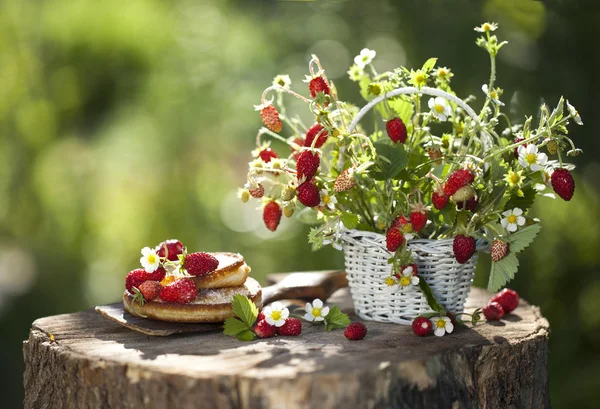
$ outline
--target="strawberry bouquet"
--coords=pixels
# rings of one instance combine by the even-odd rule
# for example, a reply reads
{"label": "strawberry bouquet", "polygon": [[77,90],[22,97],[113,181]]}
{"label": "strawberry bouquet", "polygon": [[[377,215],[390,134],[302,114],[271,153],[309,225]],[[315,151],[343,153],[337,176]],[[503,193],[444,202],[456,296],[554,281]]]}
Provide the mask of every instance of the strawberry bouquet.
{"label": "strawberry bouquet", "polygon": [[[518,268],[517,254],[529,245],[541,229],[540,221],[527,214],[536,198],[543,196],[571,200],[575,187],[570,165],[564,159],[580,153],[568,136],[569,122],[583,125],[576,108],[561,97],[554,108],[542,105],[536,118],[529,116],[519,125],[503,112],[502,91],[496,83],[496,55],[507,42],[500,42],[494,33],[498,25],[486,23],[474,29],[481,34],[475,43],[489,54],[491,72],[479,95],[462,98],[456,95],[451,86],[454,73],[431,58],[419,69],[398,68],[393,71],[378,72],[374,66],[375,51],[363,49],[347,72],[367,103],[362,108],[341,99],[316,55],[309,62],[308,95],[292,91],[290,77],[280,74],[264,92],[258,110],[265,126],[258,131],[256,148],[249,166],[246,185],[239,191],[242,200],[258,199],[266,228],[275,232],[282,218],[298,214],[302,220],[317,225],[311,229],[308,239],[316,249],[328,243],[342,246],[346,253],[346,267],[357,311],[361,317],[402,323],[424,313],[461,313],[473,273],[477,249],[489,249],[492,259],[488,291],[497,291],[513,278]],[[285,109],[287,97],[297,98],[305,102],[315,122],[305,123]],[[270,145],[271,139],[287,143],[289,150],[275,152]],[[371,300],[362,296],[361,287],[371,287]],[[374,114],[368,126],[362,120],[371,110]]]}

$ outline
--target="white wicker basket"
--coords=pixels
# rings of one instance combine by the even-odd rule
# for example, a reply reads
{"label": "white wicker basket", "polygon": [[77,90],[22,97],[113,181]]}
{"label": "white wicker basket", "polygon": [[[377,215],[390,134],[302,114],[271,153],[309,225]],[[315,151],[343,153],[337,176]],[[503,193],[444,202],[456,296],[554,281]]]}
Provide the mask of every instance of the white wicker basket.
{"label": "white wicker basket", "polygon": [[[386,262],[393,254],[387,251],[385,235],[357,230],[343,230],[339,237],[345,253],[345,266],[356,313],[363,319],[382,322],[390,322],[407,325],[411,324],[413,318],[421,314],[432,312],[418,285],[392,292],[383,280],[390,275],[391,266]],[[459,264],[455,259],[452,248],[453,239],[436,240],[424,239],[417,239],[408,241],[408,246],[418,267],[419,277],[427,282],[438,301],[448,310],[456,314],[463,312],[464,304],[469,293],[477,262],[477,252],[466,264]],[[478,250],[485,248],[486,244],[483,240],[477,243]]]}

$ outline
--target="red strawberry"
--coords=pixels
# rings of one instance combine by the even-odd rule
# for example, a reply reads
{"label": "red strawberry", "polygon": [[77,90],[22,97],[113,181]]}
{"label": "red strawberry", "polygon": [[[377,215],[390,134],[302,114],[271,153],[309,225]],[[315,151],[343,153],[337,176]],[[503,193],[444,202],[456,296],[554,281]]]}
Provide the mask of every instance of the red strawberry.
{"label": "red strawberry", "polygon": [[309,90],[312,98],[315,98],[319,92],[323,92],[323,93],[328,95],[330,94],[330,90],[329,86],[322,76],[318,76],[314,78],[309,82]]}
{"label": "red strawberry", "polygon": [[139,287],[143,282],[148,281],[161,281],[164,277],[166,273],[163,267],[159,267],[158,269],[151,273],[146,272],[144,269],[137,269],[129,272],[126,278],[126,288],[129,292],[133,294],[132,287],[135,287],[139,289]]}
{"label": "red strawberry", "polygon": [[269,105],[261,109],[260,114],[262,120],[264,125],[269,129],[274,132],[280,132],[282,129],[282,124],[277,109],[273,105]]}
{"label": "red strawberry", "polygon": [[190,274],[194,276],[203,276],[212,272],[218,268],[219,262],[215,257],[207,253],[201,252],[197,252],[186,255],[183,266],[187,271]]}
{"label": "red strawberry", "polygon": [[296,164],[297,176],[300,181],[304,176],[305,180],[311,180],[317,173],[318,169],[320,165],[320,156],[317,152],[307,151],[303,151],[299,156]]}
{"label": "red strawberry", "polygon": [[326,141],[329,135],[329,131],[325,130],[323,126],[319,124],[315,124],[307,131],[306,136],[304,142],[304,147],[311,147],[315,138],[319,133],[319,136],[315,144],[314,148],[320,148]]}
{"label": "red strawberry", "polygon": [[566,201],[570,201],[573,195],[575,188],[575,183],[573,178],[569,170],[562,168],[558,169],[555,169],[551,177],[551,183],[554,190],[562,199]]}
{"label": "red strawberry", "polygon": [[506,288],[501,291],[492,297],[491,301],[500,304],[505,313],[509,313],[516,309],[519,303],[519,296],[517,292],[513,290]]}
{"label": "red strawberry", "polygon": [[472,183],[474,180],[474,176],[469,169],[464,168],[456,171],[451,174],[448,178],[444,186],[444,194],[447,196],[451,196],[460,188],[467,185]]}
{"label": "red strawberry", "polygon": [[282,210],[280,206],[275,201],[271,201],[264,207],[263,212],[263,220],[266,226],[270,231],[274,232],[277,228],[280,222],[282,214]]}
{"label": "red strawberry", "polygon": [[320,197],[319,190],[315,184],[311,182],[306,182],[297,187],[296,191],[298,200],[305,206],[310,207],[317,207],[320,203]]}
{"label": "red strawberry", "polygon": [[453,250],[456,260],[461,264],[466,263],[474,254],[476,250],[476,243],[474,238],[459,234],[454,238],[453,245]]}
{"label": "red strawberry", "polygon": [[356,181],[354,175],[353,168],[349,168],[343,171],[337,178],[334,184],[334,191],[337,193],[344,192],[351,189],[356,186]]}
{"label": "red strawberry", "polygon": [[259,156],[262,160],[263,162],[268,163],[273,159],[279,158],[278,157],[278,156],[271,148],[268,148],[264,149],[259,152]]}
{"label": "red strawberry", "polygon": [[502,259],[507,255],[509,247],[507,242],[505,242],[497,239],[495,240],[494,240],[491,246],[490,252],[492,260],[492,261],[496,262],[501,260]]}
{"label": "red strawberry", "polygon": [[[527,143],[523,144],[514,148],[514,153],[516,158],[518,158],[519,157],[518,150],[520,146],[527,147]],[[514,143],[518,143],[523,141],[526,139],[517,137],[517,138],[514,139]]]}
{"label": "red strawberry", "polygon": [[414,334],[418,336],[423,337],[431,335],[433,330],[433,324],[428,318],[420,316],[415,318],[412,323],[412,329]]}
{"label": "red strawberry", "polygon": [[302,325],[301,321],[297,318],[287,318],[283,326],[279,327],[279,335],[286,336],[297,336],[301,333],[302,329]]}
{"label": "red strawberry", "polygon": [[407,136],[407,130],[406,126],[403,121],[399,118],[394,118],[386,122],[386,127],[387,133],[390,139],[395,143],[399,142],[401,143],[405,143]]}
{"label": "red strawberry", "polygon": [[158,281],[144,281],[138,288],[142,294],[143,298],[147,301],[155,300],[159,295],[162,287]]}
{"label": "red strawberry", "polygon": [[432,194],[432,202],[435,208],[439,210],[445,208],[449,200],[449,197],[444,194],[442,189],[441,193],[436,192],[435,190]]}
{"label": "red strawberry", "polygon": [[404,242],[404,237],[401,231],[396,227],[391,227],[386,234],[386,244],[387,250],[391,252],[395,252]]}
{"label": "red strawberry", "polygon": [[178,255],[183,253],[184,246],[180,241],[175,239],[170,239],[172,240],[167,240],[159,244],[155,249],[157,255],[161,258],[166,258],[171,261],[175,261],[178,260]]}
{"label": "red strawberry", "polygon": [[400,279],[405,272],[408,267],[412,267],[412,274],[413,276],[417,276],[418,274],[418,268],[416,264],[415,263],[411,263],[411,264],[401,267],[399,271],[394,274],[396,278]]}
{"label": "red strawberry", "polygon": [[265,319],[265,314],[261,311],[258,315],[256,322],[258,322]]}
{"label": "red strawberry", "polygon": [[267,338],[275,336],[277,333],[277,327],[271,325],[265,320],[260,320],[254,328],[254,331],[256,335],[260,338]]}
{"label": "red strawberry", "polygon": [[465,202],[464,204],[464,208],[469,211],[474,212],[476,209],[478,205],[478,199],[475,197],[473,197]]}
{"label": "red strawberry", "polygon": [[354,341],[355,340],[362,340],[366,336],[367,332],[367,327],[363,323],[359,322],[351,322],[346,328],[344,332],[345,337],[350,340]]}
{"label": "red strawberry", "polygon": [[264,195],[264,188],[262,184],[258,184],[258,186],[249,190],[250,195],[255,198],[262,198]]}
{"label": "red strawberry", "polygon": [[502,307],[499,303],[494,301],[490,301],[486,306],[482,308],[482,312],[488,321],[492,321],[499,320],[503,317],[505,312]]}
{"label": "red strawberry", "polygon": [[193,280],[186,278],[182,278],[162,288],[159,295],[162,301],[182,304],[186,304],[196,299],[197,295],[197,290]]}
{"label": "red strawberry", "polygon": [[410,221],[412,225],[413,232],[418,232],[422,230],[425,226],[427,222],[428,216],[428,212],[425,206],[421,203],[418,203],[412,206],[412,211],[410,215]]}

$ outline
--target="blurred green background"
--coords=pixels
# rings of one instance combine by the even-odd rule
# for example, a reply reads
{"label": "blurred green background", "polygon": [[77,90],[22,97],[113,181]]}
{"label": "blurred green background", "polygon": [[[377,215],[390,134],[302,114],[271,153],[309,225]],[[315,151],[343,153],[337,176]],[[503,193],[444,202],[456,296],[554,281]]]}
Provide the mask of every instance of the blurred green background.
{"label": "blurred green background", "polygon": [[[596,1],[526,0],[446,1],[442,0],[371,1],[266,1],[50,0],[0,2],[0,343],[2,408],[20,408],[23,398],[21,341],[27,338],[31,322],[38,317],[79,310],[119,299],[125,274],[138,265],[140,247],[176,237],[194,250],[242,252],[258,278],[272,272],[342,267],[342,254],[330,248],[307,256],[306,227],[286,219],[277,234],[268,233],[253,205],[242,205],[236,197],[236,187],[242,185],[260,119],[253,106],[276,74],[288,72],[296,89],[307,94],[303,80],[310,54],[317,53],[342,96],[360,103],[358,91],[345,73],[354,56],[365,46],[377,50],[375,64],[379,71],[402,65],[417,67],[433,55],[455,72],[453,87],[462,97],[472,93],[482,100],[481,86],[488,78],[488,59],[484,51],[476,47],[473,27],[488,19],[501,23],[497,35],[510,43],[500,52],[498,85],[505,89],[504,100],[509,102],[513,122],[537,110],[542,100],[553,106],[563,92],[579,110],[586,125],[572,128],[572,137],[585,154],[577,158],[576,193],[571,203],[541,198],[533,212],[545,221],[541,236],[522,257],[522,269],[511,286],[540,308],[551,323],[550,356],[551,399],[555,408],[596,408],[600,376],[600,181],[598,100],[600,56],[596,42],[600,35],[600,14]],[[476,282],[485,283],[485,269],[481,269]]]}

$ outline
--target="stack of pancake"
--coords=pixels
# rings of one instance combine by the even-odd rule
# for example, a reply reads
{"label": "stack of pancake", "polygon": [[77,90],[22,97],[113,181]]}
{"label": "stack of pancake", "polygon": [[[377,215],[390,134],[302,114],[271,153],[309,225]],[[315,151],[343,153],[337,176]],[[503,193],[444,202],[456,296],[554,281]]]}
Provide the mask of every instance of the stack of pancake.
{"label": "stack of pancake", "polygon": [[188,277],[195,283],[197,290],[197,296],[195,300],[185,304],[166,302],[159,298],[145,302],[141,306],[137,301],[132,309],[134,297],[129,291],[125,290],[123,297],[124,309],[133,315],[162,321],[186,323],[213,322],[221,322],[234,315],[231,306],[231,302],[234,295],[238,294],[248,297],[260,309],[262,305],[261,299],[262,295],[261,288],[258,282],[249,276],[251,270],[240,254],[228,253],[208,253],[215,257],[219,263],[217,269],[205,275],[193,277]]}

